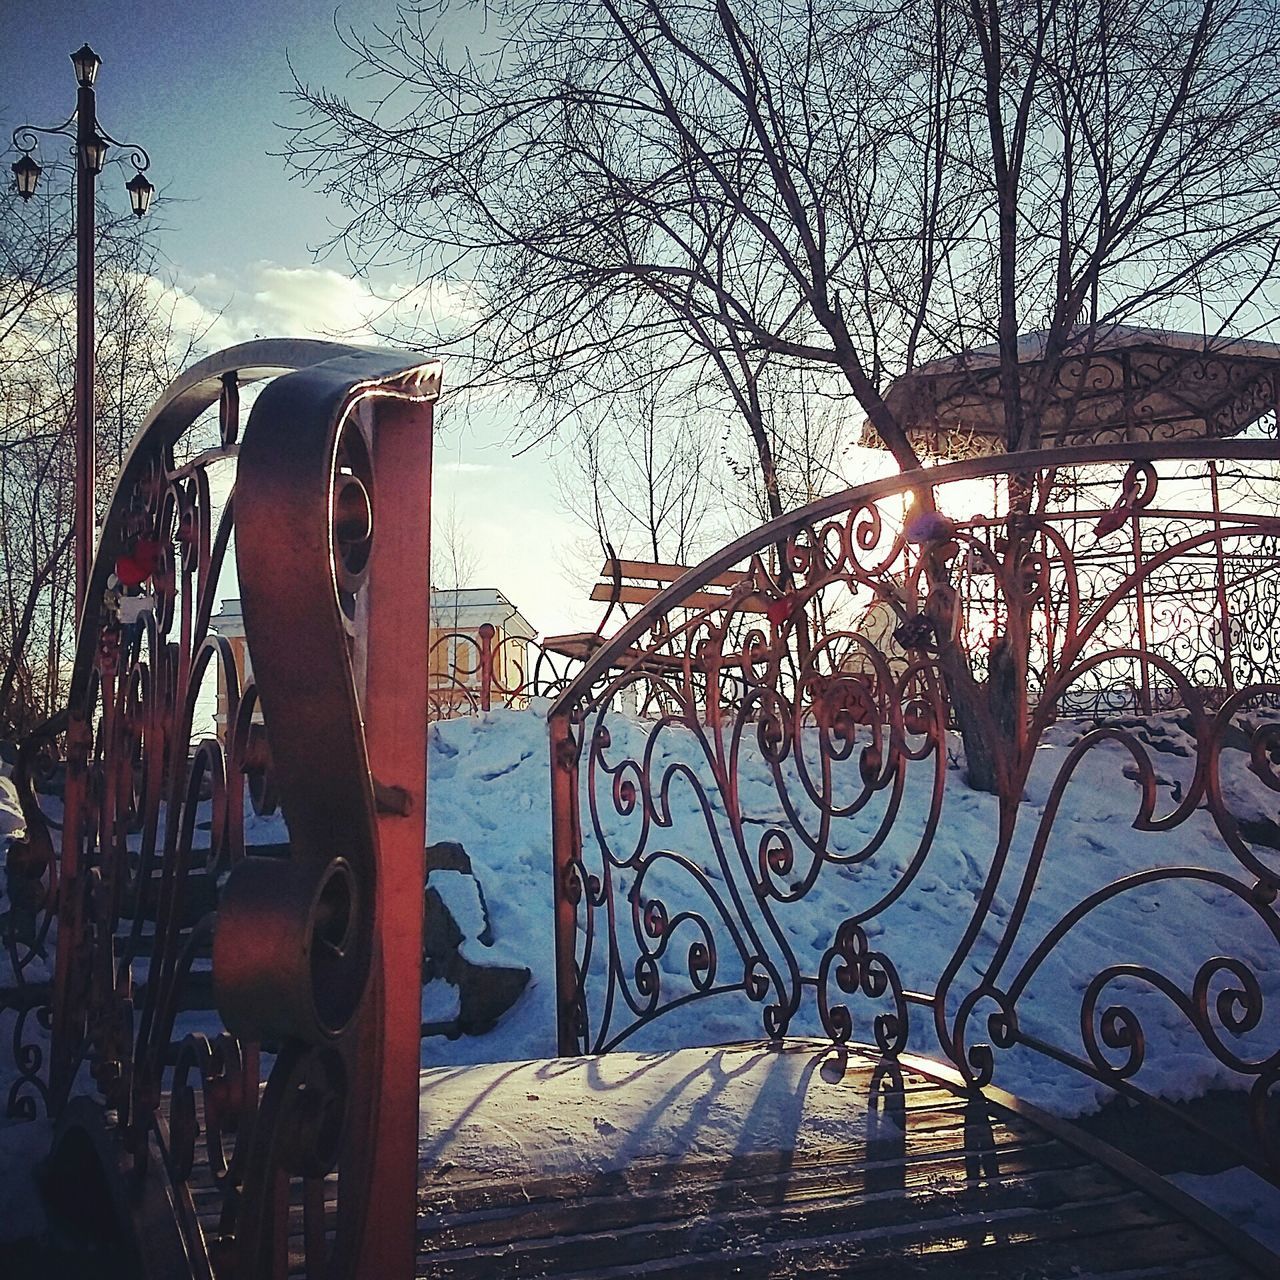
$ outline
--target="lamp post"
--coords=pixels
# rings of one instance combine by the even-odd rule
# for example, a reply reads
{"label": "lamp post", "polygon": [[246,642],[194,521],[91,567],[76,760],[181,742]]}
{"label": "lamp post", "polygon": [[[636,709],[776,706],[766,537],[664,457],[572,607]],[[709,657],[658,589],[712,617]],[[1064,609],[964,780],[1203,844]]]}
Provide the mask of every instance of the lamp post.
{"label": "lamp post", "polygon": [[11,165],[18,194],[25,200],[33,198],[42,169],[31,153],[38,146],[40,134],[63,136],[74,142],[76,206],[76,297],[74,550],[75,558],[75,612],[78,627],[83,611],[93,560],[96,510],[94,411],[95,188],[97,176],[102,170],[109,144],[127,149],[136,172],[126,185],[134,215],[145,216],[155,190],[144,174],[151,161],[143,147],[120,143],[100,128],[96,114],[95,80],[102,61],[86,43],[71,56],[78,84],[77,109],[64,124],[52,127],[23,125],[13,132],[13,146],[23,154]]}

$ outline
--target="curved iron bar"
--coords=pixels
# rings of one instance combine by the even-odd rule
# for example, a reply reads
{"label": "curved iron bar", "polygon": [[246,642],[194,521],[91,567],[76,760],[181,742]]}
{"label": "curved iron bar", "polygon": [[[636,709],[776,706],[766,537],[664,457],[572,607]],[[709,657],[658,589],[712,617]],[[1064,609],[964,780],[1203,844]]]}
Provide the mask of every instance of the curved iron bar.
{"label": "curved iron bar", "polygon": [[[46,911],[40,936],[56,940],[47,1075],[41,1045],[21,1041],[18,1111],[31,1115],[37,1095],[57,1115],[89,1077],[117,1135],[124,1177],[162,1170],[194,1275],[267,1275],[288,1249],[290,1187],[305,1205],[302,1250],[306,1275],[383,1271],[412,1241],[415,1125],[401,1113],[388,1125],[391,1058],[416,1116],[417,999],[408,1035],[386,1035],[395,994],[382,973],[395,951],[378,940],[395,882],[384,883],[383,860],[411,871],[423,844],[425,720],[398,712],[388,688],[428,691],[423,646],[393,640],[416,609],[427,626],[426,530],[430,448],[428,403],[439,393],[439,364],[420,357],[318,341],[258,340],[213,355],[179,376],[141,424],[120,471],[92,571],[71,680],[68,712],[43,732],[66,736],[67,779],[60,841],[23,781],[28,849],[48,851],[41,865]],[[233,532],[255,677],[242,689],[229,642],[208,632],[220,574]],[[267,812],[277,795],[288,827],[288,853],[246,845],[246,811]],[[197,727],[197,702],[215,679],[225,692],[228,728],[225,742]],[[234,463],[235,485],[218,514],[211,469]],[[271,378],[249,413],[241,445],[240,387]],[[202,414],[218,404],[217,445],[199,449]],[[400,1224],[388,1232],[366,1229],[366,1212]],[[192,1193],[198,1188],[219,1206],[196,1215]],[[398,482],[378,488],[374,461]],[[184,463],[175,450],[189,441],[199,450]]]}
{"label": "curved iron bar", "polygon": [[[65,137],[74,144],[76,137],[75,127],[78,114],[74,112],[59,126],[43,126],[31,124],[23,124],[14,129],[11,136],[11,146],[27,155],[39,145],[38,135]],[[151,167],[150,153],[140,144],[121,141],[108,133],[95,118],[94,125],[96,134],[106,143],[128,153],[128,160],[138,172],[142,173]]]}
{"label": "curved iron bar", "polygon": [[489,710],[493,706],[525,707],[531,699],[552,699],[567,687],[580,662],[551,652],[535,639],[506,634],[500,635],[487,623],[476,631],[433,630],[430,647],[432,679],[428,718],[437,720]]}
{"label": "curved iron bar", "polygon": [[11,136],[11,146],[27,155],[39,145],[39,135],[62,136],[73,142],[75,137],[73,127],[76,121],[75,112],[63,124],[56,126],[42,126],[30,124],[23,124],[14,129]]}
{"label": "curved iron bar", "polygon": [[[1142,999],[1111,994],[1137,985],[1173,1010],[1214,1071],[1248,1093],[1258,1144],[1242,1157],[1273,1178],[1280,1174],[1273,1108],[1280,1085],[1280,804],[1268,818],[1238,808],[1242,785],[1280,792],[1280,651],[1274,583],[1280,576],[1280,514],[1197,505],[1173,470],[1189,461],[1227,459],[1275,478],[1276,442],[1194,440],[1056,449],[1025,459],[978,458],[851,488],[768,524],[711,556],[647,604],[594,654],[553,706],[550,717],[561,1052],[604,1052],[698,1000],[745,1001],[771,1039],[811,1017],[837,1042],[855,1037],[860,1007],[871,1016],[861,1036],[891,1056],[923,1042],[981,1087],[1013,1050],[1042,1054],[1125,1096],[1139,1097],[1151,1058]],[[925,891],[958,789],[950,769],[957,680],[994,678],[984,647],[998,637],[1014,654],[1011,728],[999,741],[990,853],[966,850],[973,878],[942,960],[928,973],[898,922]],[[1058,920],[1042,906],[1064,794],[1087,770],[1112,769],[1138,787],[1115,848],[1151,864],[1105,871]],[[1034,991],[1072,958],[1093,922],[1124,917],[1156,893],[1211,894],[1215,914],[1173,962],[1146,918],[1113,959],[1077,976],[1079,1027],[1035,1026]],[[1014,510],[913,526],[908,501],[926,485],[940,514],[964,501],[960,481],[1030,475],[1032,501]],[[790,905],[818,893],[835,894],[829,942],[797,940],[786,926]],[[1042,806],[1023,800],[1051,729],[1063,736]],[[658,690],[666,712],[649,723],[615,715],[623,693]],[[719,609],[689,608],[688,598],[731,568],[744,579]],[[1193,823],[1205,849],[1179,862],[1152,842]],[[893,611],[893,636],[860,632],[857,614],[877,602]],[[1099,486],[1120,496],[1097,507]]]}
{"label": "curved iron bar", "polygon": [[97,131],[104,141],[127,153],[129,161],[138,172],[142,173],[149,169],[151,162],[151,157],[144,147],[139,144],[131,142],[123,142],[115,138],[98,124]]}

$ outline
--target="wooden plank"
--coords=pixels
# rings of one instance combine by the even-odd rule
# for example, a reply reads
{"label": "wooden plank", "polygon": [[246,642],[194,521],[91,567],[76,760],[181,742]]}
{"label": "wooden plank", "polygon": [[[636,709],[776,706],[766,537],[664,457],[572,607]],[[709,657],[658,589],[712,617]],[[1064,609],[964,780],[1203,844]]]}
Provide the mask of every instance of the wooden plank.
{"label": "wooden plank", "polygon": [[[639,586],[624,584],[616,588],[611,584],[601,584],[594,585],[589,598],[596,602],[607,602],[615,599],[615,589],[620,603],[642,605],[647,604],[666,588]],[[721,609],[731,602],[731,595],[696,591],[681,597],[676,607],[690,609]],[[732,602],[736,610],[763,614],[767,607],[761,597],[753,593]]]}
{"label": "wooden plank", "polygon": [[[676,581],[690,571],[688,566],[647,561],[623,559],[616,560],[606,559],[600,572],[601,578],[608,582],[613,582],[616,564],[618,577],[648,579],[658,582],[668,583]],[[749,578],[746,572],[727,572],[709,579],[708,585],[730,588],[736,587]]]}
{"label": "wooden plank", "polygon": [[[766,1151],[738,1156],[639,1161],[618,1171],[550,1177],[516,1169],[504,1178],[426,1167],[419,1169],[417,1274],[435,1280],[517,1280],[573,1276],[583,1280],[728,1280],[830,1280],[839,1276],[899,1280],[1070,1280],[1083,1275],[1116,1280],[1253,1280],[1280,1273],[1228,1256],[1222,1244],[1163,1202],[1013,1108],[903,1067],[900,1088],[871,1088],[875,1062],[853,1054],[825,1084],[848,1092],[850,1115],[870,1130],[852,1141],[795,1153]],[[191,1199],[205,1231],[215,1231],[222,1200],[206,1169],[198,1164],[190,1183]],[[288,1218],[290,1274],[302,1274],[304,1221],[299,1186],[294,1186]],[[327,1187],[326,1208],[331,1214],[334,1187]],[[798,1044],[779,1052],[816,1052]]]}
{"label": "wooden plank", "polygon": [[501,1275],[512,1280],[548,1275],[584,1266],[639,1267],[656,1259],[741,1253],[748,1241],[752,1256],[803,1242],[842,1240],[852,1246],[894,1235],[919,1241],[922,1252],[980,1249],[995,1241],[1034,1241],[1066,1214],[1084,1209],[1089,1221],[1115,1221],[1124,1226],[1148,1225],[1168,1220],[1167,1210],[1142,1193],[1128,1192],[1118,1180],[1103,1171],[1088,1167],[1016,1177],[942,1193],[926,1187],[852,1197],[842,1194],[802,1207],[767,1208],[758,1206],[669,1223],[599,1231],[588,1214],[579,1219],[578,1228],[549,1241],[536,1240],[420,1255],[419,1274],[462,1280],[484,1280]]}
{"label": "wooden plank", "polygon": [[[655,1280],[783,1280],[833,1280],[837,1277],[872,1277],[877,1280],[1074,1280],[1086,1277],[1109,1280],[1258,1280],[1258,1273],[1234,1270],[1235,1264],[1207,1254],[1208,1240],[1178,1223],[1141,1225],[1087,1235],[1088,1222],[1077,1216],[1053,1238],[1030,1244],[988,1244],[977,1250],[950,1251],[891,1240],[848,1241],[844,1239],[809,1242],[809,1247],[786,1247],[754,1254],[744,1250],[715,1257],[661,1259],[640,1273]],[[548,1273],[585,1280],[628,1280],[637,1270],[606,1266]],[[506,1274],[498,1270],[495,1280]]]}
{"label": "wooden plank", "polygon": [[[585,1220],[597,1231],[697,1218],[744,1209],[778,1208],[793,1212],[798,1208],[891,1190],[940,1192],[992,1180],[961,1152],[949,1152],[922,1159],[805,1166],[758,1176],[728,1176],[722,1180],[706,1177],[692,1181],[668,1166],[666,1178],[646,1187],[634,1187],[625,1194],[588,1195],[551,1201],[534,1194],[529,1201],[512,1199],[516,1187],[509,1187],[507,1202],[465,1213],[440,1213],[434,1222],[427,1220],[419,1236],[424,1249],[453,1249],[527,1241],[574,1233]],[[999,1175],[1004,1179],[1083,1166],[1079,1156],[1063,1144],[1047,1143],[1011,1149],[1001,1155]]]}

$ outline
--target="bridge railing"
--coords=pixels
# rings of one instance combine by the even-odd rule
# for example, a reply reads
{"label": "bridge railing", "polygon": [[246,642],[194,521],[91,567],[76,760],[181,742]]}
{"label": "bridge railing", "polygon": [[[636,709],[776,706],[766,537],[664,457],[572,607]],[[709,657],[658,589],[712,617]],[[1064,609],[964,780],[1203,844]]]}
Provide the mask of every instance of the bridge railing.
{"label": "bridge railing", "polygon": [[[1280,555],[1275,441],[1072,448],[1014,459],[978,459],[859,486],[774,521],[710,557],[646,606],[597,653],[554,705],[550,716],[560,1052],[804,1033],[945,1057],[977,1086],[994,1079],[1021,1093],[1061,1069],[1088,1106],[1114,1094],[1147,1099],[1223,1087],[1240,1093],[1256,1133],[1241,1158],[1276,1173],[1275,1109],[1280,1085],[1280,652],[1276,586]],[[1202,481],[1208,462],[1248,478],[1250,495],[1229,506]],[[704,583],[729,571],[746,575],[726,607],[689,607]],[[665,713],[644,722],[615,712],[633,687],[632,705],[658,702]]]}
{"label": "bridge railing", "polygon": [[[180,377],[144,421],[125,460],[102,532],[79,632],[68,710],[24,746],[18,774],[28,835],[9,852],[7,877],[24,880],[33,923],[20,940],[10,930],[10,962],[27,994],[12,1026],[17,1074],[6,1102],[10,1115],[52,1114],[59,1129],[53,1167],[74,1184],[88,1156],[131,1218],[137,1274],[215,1276],[411,1274],[414,1245],[419,995],[386,976],[420,964],[425,785],[431,406],[439,391],[440,365],[412,355],[317,342],[255,341],[206,359]],[[233,543],[254,675],[242,688],[231,644],[208,629],[222,571]],[[65,770],[62,806],[36,791],[38,764],[54,752]],[[200,730],[218,683],[225,690],[226,733]],[[278,801],[288,828],[257,827],[251,797],[262,810]],[[246,414],[241,389],[269,379]]]}

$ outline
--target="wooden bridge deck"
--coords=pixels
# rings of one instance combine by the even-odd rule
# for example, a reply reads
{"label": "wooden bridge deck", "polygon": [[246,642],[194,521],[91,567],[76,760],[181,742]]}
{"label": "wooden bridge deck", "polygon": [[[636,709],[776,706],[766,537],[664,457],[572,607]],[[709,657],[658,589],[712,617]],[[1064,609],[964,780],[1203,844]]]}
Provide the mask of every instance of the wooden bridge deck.
{"label": "wooden bridge deck", "polygon": [[997,1093],[971,1097],[918,1059],[888,1073],[867,1057],[794,1042],[779,1050],[759,1046],[423,1072],[418,1276],[439,1280],[557,1277],[926,1277],[1046,1280],[1051,1277],[1206,1280],[1280,1275],[1280,1261],[1156,1176],[1081,1133]]}
{"label": "wooden bridge deck", "polygon": [[[1080,1130],[995,1090],[967,1094],[945,1068],[912,1057],[894,1069],[858,1052],[790,1041],[779,1049],[761,1045],[430,1069],[422,1073],[417,1276],[427,1280],[623,1280],[630,1277],[701,1280],[797,1277],[966,1280],[1243,1280],[1280,1278],[1280,1259],[1165,1180]],[[193,1205],[208,1235],[215,1234],[219,1199],[198,1168],[191,1185]],[[301,1200],[291,1202],[290,1274],[303,1274]]]}

